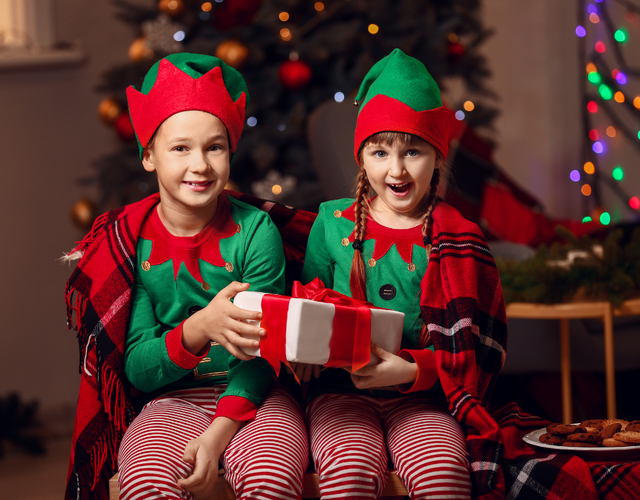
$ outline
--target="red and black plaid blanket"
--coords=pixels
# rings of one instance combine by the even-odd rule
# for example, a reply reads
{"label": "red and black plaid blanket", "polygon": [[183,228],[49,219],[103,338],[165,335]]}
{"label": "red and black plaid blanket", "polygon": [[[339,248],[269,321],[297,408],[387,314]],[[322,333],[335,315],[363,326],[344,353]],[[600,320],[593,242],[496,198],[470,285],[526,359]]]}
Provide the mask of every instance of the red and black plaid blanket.
{"label": "red and black plaid blanket", "polygon": [[[484,499],[503,498],[518,499],[637,499],[639,464],[589,464],[570,454],[550,454],[531,449],[520,439],[525,433],[546,425],[546,421],[524,414],[514,404],[491,416],[486,409],[487,400],[504,361],[506,345],[506,321],[498,274],[483,237],[476,225],[467,222],[452,208],[442,204],[435,210],[432,259],[422,283],[422,313],[431,333],[439,363],[439,375],[453,415],[459,420],[466,432],[471,461],[475,497]],[[108,499],[108,479],[115,473],[117,450],[123,434],[135,415],[136,394],[126,380],[123,367],[124,341],[128,319],[134,271],[136,241],[144,218],[158,201],[158,195],[154,195],[139,202],[101,216],[85,239],[74,249],[83,255],[67,284],[66,295],[69,326],[73,326],[72,315],[75,310],[80,350],[81,383],[65,499]],[[315,214],[235,193],[229,193],[248,203],[267,211],[281,232],[287,260],[287,273],[290,283],[299,276],[307,239]]]}

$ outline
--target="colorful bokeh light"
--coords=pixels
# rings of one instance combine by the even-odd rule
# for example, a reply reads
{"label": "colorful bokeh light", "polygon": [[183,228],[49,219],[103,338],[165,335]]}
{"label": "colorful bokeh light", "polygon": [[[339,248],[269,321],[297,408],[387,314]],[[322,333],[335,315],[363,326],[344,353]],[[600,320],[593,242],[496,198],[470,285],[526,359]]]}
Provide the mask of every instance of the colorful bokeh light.
{"label": "colorful bokeh light", "polygon": [[624,28],[619,28],[614,34],[614,38],[617,42],[622,43],[626,42],[628,39],[628,33],[626,29]]}
{"label": "colorful bokeh light", "polygon": [[591,186],[588,184],[584,184],[581,188],[581,193],[585,196],[590,196],[592,192]]}
{"label": "colorful bokeh light", "polygon": [[635,196],[629,199],[629,205],[632,209],[637,210],[639,207],[640,209],[640,198],[639,198]]}
{"label": "colorful bokeh light", "polygon": [[597,85],[601,83],[602,81],[601,75],[596,71],[595,71],[588,73],[587,77],[590,83]]}
{"label": "colorful bokeh light", "polygon": [[606,132],[607,136],[612,137],[612,138],[616,136],[617,132],[615,128],[616,127],[610,126],[608,128],[607,126]]}
{"label": "colorful bokeh light", "polygon": [[625,85],[627,82],[627,77],[624,73],[620,72],[618,72],[614,78],[616,79],[617,83],[621,85]]}
{"label": "colorful bokeh light", "polygon": [[612,177],[617,181],[622,181],[624,177],[624,171],[622,167],[618,165],[613,169],[612,173]]}
{"label": "colorful bokeh light", "polygon": [[576,28],[575,32],[578,37],[582,37],[581,38],[586,36],[586,30],[583,26],[579,25]]}
{"label": "colorful bokeh light", "polygon": [[595,173],[595,167],[593,163],[591,162],[586,162],[583,167],[583,171],[584,169],[585,173],[590,174],[590,175]]}
{"label": "colorful bokeh light", "polygon": [[585,223],[592,222],[592,218],[589,216],[587,216],[582,219],[582,223]]}
{"label": "colorful bokeh light", "polygon": [[640,109],[640,96],[636,96],[634,99],[633,103],[636,108]]}
{"label": "colorful bokeh light", "polygon": [[596,14],[590,14],[589,19],[593,24],[595,24],[599,23],[600,19],[598,15]]}
{"label": "colorful bokeh light", "polygon": [[595,141],[592,146],[592,150],[596,153],[599,154],[603,153],[604,149],[604,148],[603,144],[599,141]]}
{"label": "colorful bokeh light", "polygon": [[596,52],[600,53],[604,53],[606,50],[606,46],[602,41],[598,41],[597,43],[596,41],[595,48]]}
{"label": "colorful bokeh light", "polygon": [[603,212],[600,216],[600,222],[604,225],[609,225],[611,221],[611,215],[607,212]]}
{"label": "colorful bokeh light", "polygon": [[625,97],[623,93],[619,91],[617,91],[614,95],[614,100],[619,103],[624,103],[625,101]]}
{"label": "colorful bokeh light", "polygon": [[580,172],[577,170],[572,170],[570,174],[570,178],[573,182],[577,182],[580,181]]}
{"label": "colorful bokeh light", "polygon": [[599,139],[599,135],[596,129],[591,129],[593,130],[590,130],[588,135],[591,140],[595,141]]}
{"label": "colorful bokeh light", "polygon": [[[596,113],[598,110],[597,102],[591,101],[587,104],[587,107],[588,111],[592,113]],[[635,107],[640,107],[640,97],[637,98],[638,102],[638,106]],[[635,106],[635,101],[634,100],[634,104]]]}
{"label": "colorful bokeh light", "polygon": [[601,96],[604,100],[610,100],[613,96],[613,92],[611,88],[605,84],[601,84],[598,88],[598,90]]}

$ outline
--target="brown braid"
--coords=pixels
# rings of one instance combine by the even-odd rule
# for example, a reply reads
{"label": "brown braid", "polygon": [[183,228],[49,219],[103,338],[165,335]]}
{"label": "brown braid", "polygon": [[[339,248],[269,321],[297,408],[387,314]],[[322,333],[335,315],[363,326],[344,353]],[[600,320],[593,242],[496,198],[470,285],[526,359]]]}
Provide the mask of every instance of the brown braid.
{"label": "brown braid", "polygon": [[[355,194],[356,200],[354,205],[355,225],[354,238],[363,243],[366,229],[367,209],[367,197],[369,190],[369,184],[365,169],[361,166],[358,176],[358,181]],[[358,249],[354,249],[354,254],[351,267],[350,280],[350,288],[352,297],[358,300],[366,301],[366,272],[362,252]]]}

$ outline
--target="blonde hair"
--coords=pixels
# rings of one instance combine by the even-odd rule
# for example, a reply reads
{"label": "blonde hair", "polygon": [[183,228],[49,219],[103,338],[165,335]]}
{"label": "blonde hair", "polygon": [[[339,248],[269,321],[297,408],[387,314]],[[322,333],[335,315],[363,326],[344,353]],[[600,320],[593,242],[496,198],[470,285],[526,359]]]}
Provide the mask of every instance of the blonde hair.
{"label": "blonde hair", "polygon": [[[362,253],[362,243],[365,239],[367,218],[369,210],[369,195],[371,187],[363,163],[363,148],[370,144],[384,144],[391,146],[398,142],[410,145],[425,141],[421,138],[412,134],[396,132],[380,132],[368,138],[362,145],[358,154],[358,163],[360,167],[356,182],[354,212],[355,216],[354,243],[354,254],[351,267],[350,278],[350,288],[352,297],[358,300],[366,301],[366,270]],[[428,260],[432,249],[431,239],[429,235],[432,224],[432,214],[439,200],[437,193],[440,181],[447,173],[448,168],[440,151],[436,149],[437,155],[436,168],[433,173],[428,193],[423,202],[424,212],[421,218],[423,236]],[[420,336],[421,344],[428,345],[429,341],[429,334],[424,324]]]}

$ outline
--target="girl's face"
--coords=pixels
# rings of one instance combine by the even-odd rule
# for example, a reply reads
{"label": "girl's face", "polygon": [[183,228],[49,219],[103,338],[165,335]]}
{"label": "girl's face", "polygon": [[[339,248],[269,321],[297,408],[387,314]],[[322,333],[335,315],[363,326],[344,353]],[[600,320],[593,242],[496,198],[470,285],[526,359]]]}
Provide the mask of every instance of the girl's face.
{"label": "girl's face", "polygon": [[166,119],[158,129],[153,140],[153,145],[143,152],[143,167],[150,172],[155,171],[158,179],[161,202],[166,208],[170,208],[180,213],[193,213],[210,206],[217,207],[217,199],[228,181],[230,168],[230,156],[228,134],[225,126],[219,118],[207,112],[192,110],[177,113]]}
{"label": "girl's face", "polygon": [[436,159],[436,149],[426,141],[418,140],[410,144],[400,140],[396,140],[390,145],[385,143],[375,144],[370,143],[364,146],[362,153],[362,162],[371,186],[379,196],[372,202],[372,210],[382,224],[388,223],[398,219],[419,219],[423,214],[422,203],[430,188],[430,184],[434,170],[437,166]]}

